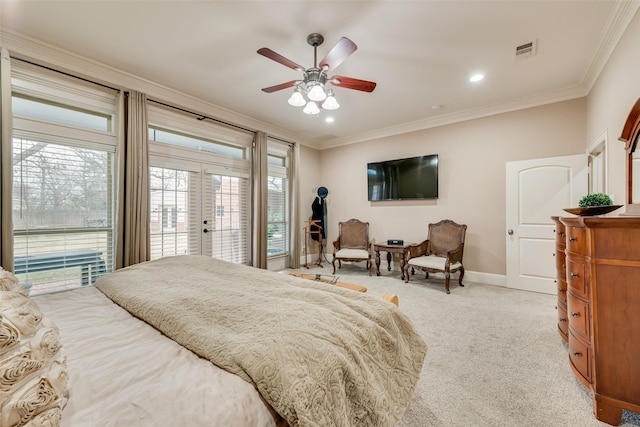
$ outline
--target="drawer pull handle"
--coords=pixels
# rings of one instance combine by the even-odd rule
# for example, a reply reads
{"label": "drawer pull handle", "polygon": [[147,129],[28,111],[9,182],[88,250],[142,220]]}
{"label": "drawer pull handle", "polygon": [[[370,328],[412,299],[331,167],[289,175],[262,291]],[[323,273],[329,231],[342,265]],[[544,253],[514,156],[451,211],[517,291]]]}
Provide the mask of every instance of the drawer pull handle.
{"label": "drawer pull handle", "polygon": [[579,276],[577,275],[579,274],[571,272],[570,275],[571,278],[575,278]]}
{"label": "drawer pull handle", "polygon": [[567,319],[565,318],[560,318],[559,321],[562,322],[567,322]]}
{"label": "drawer pull handle", "polygon": [[573,355],[576,356],[580,356],[581,354],[581,353],[577,351],[573,351]]}
{"label": "drawer pull handle", "polygon": [[580,315],[580,313],[578,312],[571,312],[571,316],[574,317],[579,317]]}
{"label": "drawer pull handle", "polygon": [[574,237],[569,237],[568,241],[569,240],[570,241],[574,241],[578,240]]}

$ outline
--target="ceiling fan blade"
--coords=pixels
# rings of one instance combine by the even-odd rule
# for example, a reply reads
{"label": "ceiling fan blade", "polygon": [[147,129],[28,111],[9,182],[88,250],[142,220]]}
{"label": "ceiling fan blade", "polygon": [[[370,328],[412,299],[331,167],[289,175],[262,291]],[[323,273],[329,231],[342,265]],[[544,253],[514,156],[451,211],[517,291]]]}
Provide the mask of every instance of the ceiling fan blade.
{"label": "ceiling fan blade", "polygon": [[328,72],[334,69],[339,65],[355,51],[358,47],[351,40],[345,37],[342,37],[319,63],[319,68],[325,68],[325,71]]}
{"label": "ceiling fan blade", "polygon": [[372,92],[375,88],[377,84],[374,82],[357,79],[348,77],[340,76],[332,76],[329,81],[334,85],[345,88],[363,91],[366,92]]}
{"label": "ceiling fan blade", "polygon": [[298,64],[288,59],[268,48],[262,48],[257,51],[257,53],[262,55],[270,59],[286,66],[292,69],[301,71],[305,71],[305,68]]}
{"label": "ceiling fan blade", "polygon": [[265,92],[270,93],[284,89],[295,86],[295,85],[301,81],[297,80],[294,80],[288,82],[273,86],[261,89]]}

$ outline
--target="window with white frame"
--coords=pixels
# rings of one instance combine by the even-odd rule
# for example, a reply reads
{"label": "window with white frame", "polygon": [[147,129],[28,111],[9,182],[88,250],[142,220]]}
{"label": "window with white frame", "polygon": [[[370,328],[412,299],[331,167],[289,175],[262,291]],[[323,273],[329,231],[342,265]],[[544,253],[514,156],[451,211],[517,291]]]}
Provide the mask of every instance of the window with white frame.
{"label": "window with white frame", "polygon": [[21,282],[35,294],[82,286],[91,284],[99,275],[111,270],[114,247],[114,175],[116,91],[24,64],[19,64],[12,69],[13,156],[12,207],[14,242],[14,271]]}
{"label": "window with white frame", "polygon": [[288,154],[289,150],[289,145],[270,139],[268,141],[268,152],[267,161],[268,165],[267,180],[268,203],[267,208],[267,256],[272,256],[285,255],[289,253],[290,229],[289,213],[290,209],[289,204]]}

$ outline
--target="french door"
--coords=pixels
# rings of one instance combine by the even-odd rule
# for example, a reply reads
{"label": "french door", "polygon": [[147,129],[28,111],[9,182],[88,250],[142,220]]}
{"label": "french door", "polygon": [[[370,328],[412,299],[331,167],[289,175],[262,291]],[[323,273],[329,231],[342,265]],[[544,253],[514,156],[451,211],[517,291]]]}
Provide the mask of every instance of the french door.
{"label": "french door", "polygon": [[249,178],[240,173],[230,174],[226,168],[222,170],[228,173],[222,173],[216,165],[193,161],[180,161],[178,165],[175,160],[164,159],[153,159],[150,171],[150,206],[151,212],[150,227],[152,259],[181,254],[194,254],[210,256],[230,262],[248,264],[250,260],[249,210]]}

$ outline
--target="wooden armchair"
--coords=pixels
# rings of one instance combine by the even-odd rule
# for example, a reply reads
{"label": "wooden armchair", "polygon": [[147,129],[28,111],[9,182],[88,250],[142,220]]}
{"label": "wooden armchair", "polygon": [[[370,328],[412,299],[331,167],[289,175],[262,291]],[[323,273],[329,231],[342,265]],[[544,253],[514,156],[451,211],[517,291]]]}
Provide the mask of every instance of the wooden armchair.
{"label": "wooden armchair", "polygon": [[336,260],[340,269],[342,266],[342,261],[357,262],[366,260],[368,273],[371,277],[371,268],[372,264],[371,255],[371,243],[369,239],[369,223],[361,221],[357,219],[351,219],[345,222],[339,222],[339,233],[338,237],[333,243],[333,274],[336,274]]}
{"label": "wooden armchair", "polygon": [[459,285],[463,287],[462,280],[464,275],[463,256],[464,243],[467,226],[463,224],[458,224],[450,220],[443,220],[434,224],[429,224],[427,240],[419,244],[409,246],[407,250],[404,267],[405,282],[409,282],[409,267],[414,275],[416,268],[425,271],[427,280],[430,272],[442,272],[445,276],[446,294],[450,293],[449,286],[450,274],[459,270]]}

